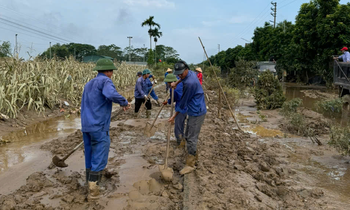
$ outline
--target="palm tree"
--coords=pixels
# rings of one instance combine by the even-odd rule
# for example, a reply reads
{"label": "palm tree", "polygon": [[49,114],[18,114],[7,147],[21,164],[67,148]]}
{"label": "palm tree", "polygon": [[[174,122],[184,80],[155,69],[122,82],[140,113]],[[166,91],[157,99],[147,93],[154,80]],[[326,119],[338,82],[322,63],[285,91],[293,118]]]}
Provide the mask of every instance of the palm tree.
{"label": "palm tree", "polygon": [[158,37],[159,39],[162,35],[162,31],[161,33],[157,27],[153,28],[155,29],[150,30],[150,34],[153,38],[154,36],[155,47],[155,51],[154,49],[155,55],[155,64],[156,62],[156,44],[158,40]]}
{"label": "palm tree", "polygon": [[157,26],[160,30],[160,25],[157,23],[153,21],[154,17],[155,16],[150,16],[149,18],[144,21],[141,25],[142,27],[147,26],[151,27],[150,28],[148,32],[150,37],[150,49],[152,49],[151,41],[152,35],[151,36],[152,30],[152,26]]}

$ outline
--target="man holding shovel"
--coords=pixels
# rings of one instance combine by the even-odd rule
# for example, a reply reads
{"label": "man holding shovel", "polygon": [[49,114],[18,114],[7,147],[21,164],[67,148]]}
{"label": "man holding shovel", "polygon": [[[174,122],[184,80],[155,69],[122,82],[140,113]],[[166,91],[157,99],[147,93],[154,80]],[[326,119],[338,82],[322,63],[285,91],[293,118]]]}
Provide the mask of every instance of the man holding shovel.
{"label": "man holding shovel", "polygon": [[[147,87],[147,91],[146,91],[147,93],[152,89],[150,96],[155,100],[156,100],[157,104],[160,105],[159,99],[154,90],[153,88],[152,90],[153,84],[157,84],[157,82],[153,75],[150,75],[146,80]],[[151,82],[150,78],[153,78],[153,82]]]}
{"label": "man holding shovel", "polygon": [[85,152],[85,157],[86,173],[89,189],[89,199],[95,199],[99,197],[99,191],[98,182],[100,182],[102,170],[106,167],[108,160],[108,156],[110,144],[109,130],[111,117],[112,106],[112,102],[120,104],[120,106],[124,107],[124,111],[130,108],[130,105],[126,99],[118,93],[111,79],[113,74],[113,70],[117,70],[112,61],[108,59],[98,59],[96,66],[93,70],[98,72],[97,76],[85,85],[81,105],[81,120],[84,144]]}
{"label": "man holding shovel", "polygon": [[[176,115],[175,120],[174,133],[177,141],[177,145],[180,147],[184,147],[185,145],[184,126],[187,115],[187,110],[186,106],[185,109],[181,109],[179,106],[182,95],[183,88],[183,84],[179,83],[176,87],[174,91],[175,113],[176,111],[175,117]],[[177,82],[178,80],[174,74],[168,74],[164,80],[169,86],[174,82]],[[171,104],[171,99],[168,100],[163,102],[164,105],[169,104]],[[171,90],[170,88],[170,96],[171,94],[172,88]]]}
{"label": "man holding shovel", "polygon": [[[179,108],[183,110],[187,109],[187,113],[188,117],[185,138],[186,136],[188,155],[186,161],[186,165],[180,172],[180,174],[186,174],[192,172],[195,168],[195,163],[198,157],[197,150],[198,137],[207,111],[204,96],[204,92],[195,72],[190,71],[187,63],[183,61],[180,61],[175,64],[175,68],[174,75],[178,75],[183,85],[183,93],[181,99],[178,104]],[[178,112],[168,120],[171,122],[173,121],[179,113]],[[175,83],[179,85],[179,82]],[[173,82],[174,86],[177,87]]]}
{"label": "man holding shovel", "polygon": [[134,95],[135,97],[135,112],[136,116],[142,104],[145,103],[147,109],[146,113],[147,117],[149,117],[151,113],[152,105],[150,100],[147,95],[148,94],[147,89],[148,89],[147,86],[146,80],[149,76],[151,74],[150,70],[146,69],[142,71],[142,76],[138,78],[135,87]]}

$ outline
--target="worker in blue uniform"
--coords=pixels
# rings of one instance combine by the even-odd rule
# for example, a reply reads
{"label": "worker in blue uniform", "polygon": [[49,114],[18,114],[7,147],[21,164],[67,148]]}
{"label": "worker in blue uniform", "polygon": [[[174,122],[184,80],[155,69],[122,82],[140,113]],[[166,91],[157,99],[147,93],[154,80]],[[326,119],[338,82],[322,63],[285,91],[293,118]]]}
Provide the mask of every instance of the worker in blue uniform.
{"label": "worker in blue uniform", "polygon": [[135,100],[135,115],[136,117],[142,104],[143,105],[145,102],[146,110],[146,116],[149,117],[150,117],[152,106],[151,102],[148,96],[149,91],[147,91],[148,89],[146,79],[150,76],[151,72],[149,69],[145,69],[142,73],[142,76],[137,79],[135,86],[134,94]]}
{"label": "worker in blue uniform", "polygon": [[[186,174],[192,172],[195,168],[195,164],[198,158],[197,147],[198,139],[203,122],[204,122],[207,111],[204,96],[204,92],[195,72],[189,70],[189,67],[185,61],[178,61],[174,66],[174,75],[178,75],[181,80],[171,85],[173,87],[177,85],[181,82],[183,85],[183,92],[182,97],[178,105],[180,109],[187,109],[187,113],[188,117],[185,135],[187,143],[187,151],[188,153],[185,166],[180,172],[180,174]],[[176,112],[169,120],[171,123],[180,112]]]}
{"label": "worker in blue uniform", "polygon": [[98,72],[97,76],[85,85],[81,103],[81,120],[85,153],[85,162],[86,172],[89,189],[89,199],[97,199],[99,196],[99,187],[98,185],[101,179],[102,171],[106,166],[108,161],[108,156],[110,144],[109,130],[111,118],[112,107],[112,103],[118,103],[125,111],[129,109],[130,105],[126,99],[118,93],[111,79],[113,74],[113,70],[117,70],[112,61],[104,58],[97,61],[96,66],[93,70]]}
{"label": "worker in blue uniform", "polygon": [[[182,83],[179,83],[174,90],[174,94],[175,112],[177,113],[175,119],[174,131],[175,137],[177,141],[177,146],[182,149],[185,145],[185,141],[184,128],[185,122],[187,115],[187,108],[183,109],[182,110],[179,106],[182,95],[183,85]],[[177,82],[179,78],[178,78],[173,74],[168,74],[164,80],[164,82],[167,82],[169,86],[170,86],[172,82]],[[171,104],[171,99],[167,99],[169,100],[163,102],[164,105],[169,104]],[[170,96],[172,93],[172,89],[170,89]]]}
{"label": "worker in blue uniform", "polygon": [[[150,94],[151,97],[156,101],[159,106],[160,104],[159,99],[156,93],[155,92],[154,87],[152,90],[153,85],[157,84],[157,81],[153,75],[151,75],[146,79],[147,91],[148,92],[152,89],[151,93]],[[151,79],[154,81],[149,80]]]}

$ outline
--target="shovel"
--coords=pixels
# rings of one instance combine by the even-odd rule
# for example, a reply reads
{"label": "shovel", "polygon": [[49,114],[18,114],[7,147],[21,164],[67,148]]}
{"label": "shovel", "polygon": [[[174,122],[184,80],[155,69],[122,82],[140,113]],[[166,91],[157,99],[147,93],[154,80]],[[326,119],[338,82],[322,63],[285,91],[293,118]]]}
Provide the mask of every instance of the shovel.
{"label": "shovel", "polygon": [[151,125],[148,121],[144,129],[144,135],[147,135],[145,136],[150,137],[154,135],[157,129],[157,126],[156,128],[155,123],[158,117],[165,105],[163,104],[156,116],[156,118],[154,119],[152,124]]}
{"label": "shovel", "polygon": [[[137,114],[137,118],[139,118],[140,114],[144,109],[146,105],[147,100],[145,100],[145,101],[141,106]],[[154,83],[153,85],[147,96],[149,98],[151,93],[154,88]]]}
{"label": "shovel", "polygon": [[63,168],[68,166],[64,161],[79,148],[83,143],[83,141],[80,143],[70,152],[63,158],[61,159],[57,156],[56,155],[52,158],[52,162],[55,166]]}
{"label": "shovel", "polygon": [[[169,121],[167,136],[167,144],[166,151],[165,164],[163,165],[159,165],[159,169],[162,175],[162,178],[166,181],[172,181],[173,177],[173,173],[174,173],[172,168],[168,168],[168,161],[170,142],[170,137],[171,127],[172,123],[170,122]],[[174,102],[174,88],[172,88],[171,103],[171,116],[173,116]]]}

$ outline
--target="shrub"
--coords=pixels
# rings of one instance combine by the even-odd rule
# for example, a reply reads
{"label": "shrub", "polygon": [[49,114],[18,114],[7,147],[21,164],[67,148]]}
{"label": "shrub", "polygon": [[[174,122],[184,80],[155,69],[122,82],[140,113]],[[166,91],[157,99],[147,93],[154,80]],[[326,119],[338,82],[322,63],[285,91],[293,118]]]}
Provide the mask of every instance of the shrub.
{"label": "shrub", "polygon": [[348,127],[344,127],[333,126],[330,130],[330,140],[328,143],[328,144],[333,146],[334,147],[341,153],[344,155],[350,155],[350,128]]}
{"label": "shrub", "polygon": [[258,69],[254,68],[256,66],[256,62],[252,61],[248,61],[240,60],[235,62],[236,67],[230,70],[230,72],[228,76],[228,82],[230,86],[235,87],[241,90],[244,89],[249,86],[253,86],[255,81],[258,76]]}
{"label": "shrub", "polygon": [[286,99],[283,93],[282,87],[278,80],[274,76],[270,71],[264,71],[260,76],[258,80],[257,85],[254,92],[254,96],[257,104],[258,109],[273,109],[280,108],[283,104]]}
{"label": "shrub", "polygon": [[337,98],[335,99],[323,101],[320,101],[316,103],[316,107],[318,112],[322,113],[324,116],[329,117],[337,117],[341,116],[342,112],[343,105],[342,100],[341,98]]}
{"label": "shrub", "polygon": [[281,113],[284,116],[289,116],[290,114],[295,113],[297,112],[297,108],[301,106],[302,104],[302,99],[299,98],[295,98],[287,102],[284,102],[282,106]]}

